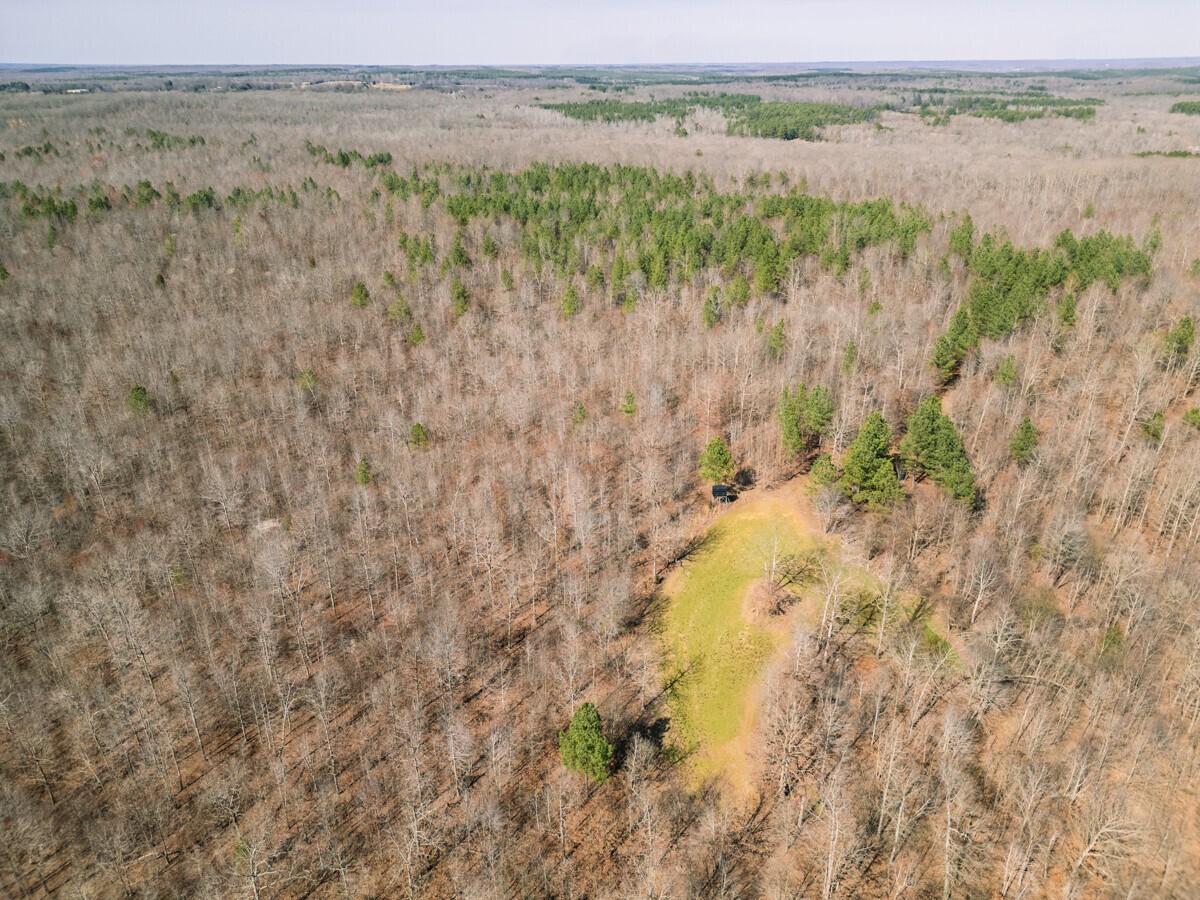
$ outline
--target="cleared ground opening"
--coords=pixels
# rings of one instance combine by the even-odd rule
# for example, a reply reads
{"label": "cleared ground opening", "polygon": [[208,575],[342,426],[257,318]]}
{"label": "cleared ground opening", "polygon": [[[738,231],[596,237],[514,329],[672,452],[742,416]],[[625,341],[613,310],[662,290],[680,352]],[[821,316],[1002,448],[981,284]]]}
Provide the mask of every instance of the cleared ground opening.
{"label": "cleared ground opening", "polygon": [[747,743],[754,724],[754,686],[785,639],[784,617],[758,613],[756,595],[785,562],[812,554],[819,546],[801,520],[794,490],[741,499],[721,515],[706,533],[698,549],[666,580],[661,630],[672,715],[671,735],[675,746],[688,755],[697,781],[723,775],[739,793],[749,793],[752,785]]}

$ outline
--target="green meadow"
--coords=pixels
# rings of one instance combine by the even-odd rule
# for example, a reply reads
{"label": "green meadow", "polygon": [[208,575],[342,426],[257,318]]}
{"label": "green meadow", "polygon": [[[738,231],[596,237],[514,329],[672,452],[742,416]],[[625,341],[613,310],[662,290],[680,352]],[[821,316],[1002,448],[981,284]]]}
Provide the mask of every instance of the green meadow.
{"label": "green meadow", "polygon": [[753,686],[784,639],[782,630],[748,621],[745,601],[754,584],[768,571],[772,555],[798,554],[814,547],[789,500],[776,497],[742,501],[719,518],[706,534],[703,542],[665,584],[665,604],[660,625],[667,661],[667,679],[672,712],[672,733],[676,748],[691,757],[696,776],[701,779],[721,773],[741,782],[746,763],[742,739],[753,719]]}

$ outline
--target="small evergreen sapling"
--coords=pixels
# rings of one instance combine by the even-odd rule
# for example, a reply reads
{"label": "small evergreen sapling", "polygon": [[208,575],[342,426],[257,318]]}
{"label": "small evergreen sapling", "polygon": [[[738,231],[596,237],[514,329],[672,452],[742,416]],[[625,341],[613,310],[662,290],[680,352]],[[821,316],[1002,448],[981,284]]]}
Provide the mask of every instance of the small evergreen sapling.
{"label": "small evergreen sapling", "polygon": [[581,307],[579,298],[574,286],[568,286],[562,298],[561,305],[561,310],[564,316],[568,318],[572,318],[579,313]]}
{"label": "small evergreen sapling", "polygon": [[357,281],[353,287],[351,299],[351,305],[360,308],[364,308],[368,306],[370,302],[370,293],[363,281]]}
{"label": "small evergreen sapling", "polygon": [[562,762],[568,768],[582,773],[594,781],[602,783],[608,780],[613,758],[613,748],[604,735],[601,718],[595,706],[590,703],[584,703],[577,708],[567,729],[559,733],[558,740]]}
{"label": "small evergreen sapling", "polygon": [[130,389],[126,399],[127,408],[133,413],[137,415],[142,415],[149,411],[150,407],[150,402],[147,389],[143,386],[139,384],[134,384]]}
{"label": "small evergreen sapling", "polygon": [[787,346],[786,320],[780,319],[771,329],[768,333],[767,338],[767,347],[768,353],[772,358],[777,359],[782,355]]}
{"label": "small evergreen sapling", "polygon": [[817,494],[824,488],[830,487],[840,491],[838,482],[841,477],[841,473],[833,462],[830,454],[825,453],[816,457],[808,474],[807,492],[811,495]]}
{"label": "small evergreen sapling", "polygon": [[843,373],[848,375],[852,373],[858,360],[859,352],[856,342],[850,340],[846,345],[843,355],[841,366]]}
{"label": "small evergreen sapling", "polygon": [[410,435],[408,439],[408,446],[412,449],[423,450],[429,446],[431,436],[429,430],[422,424],[418,422],[412,425],[410,431]]}
{"label": "small evergreen sapling", "polygon": [[1012,457],[1017,463],[1022,465],[1029,461],[1038,446],[1039,435],[1037,429],[1032,423],[1030,418],[1026,417],[1011,438],[1009,446]]}
{"label": "small evergreen sapling", "polygon": [[452,308],[455,318],[458,319],[465,315],[469,308],[469,294],[461,279],[456,276],[453,281],[451,288],[451,294]]}
{"label": "small evergreen sapling", "polygon": [[996,383],[1002,386],[1008,386],[1013,384],[1016,379],[1016,363],[1014,354],[1009,354],[1004,360],[998,368],[994,377]]}
{"label": "small evergreen sapling", "polygon": [[705,327],[710,329],[720,322],[722,315],[720,288],[714,285],[706,293],[702,309],[702,323]]}
{"label": "small evergreen sapling", "polygon": [[1156,411],[1141,423],[1141,429],[1144,436],[1152,443],[1156,445],[1161,444],[1164,435],[1165,423],[1165,417],[1163,411]]}
{"label": "small evergreen sapling", "polygon": [[365,486],[370,484],[373,478],[373,472],[369,460],[365,457],[361,457],[354,470],[354,475],[356,482],[360,485]]}
{"label": "small evergreen sapling", "polygon": [[733,476],[735,467],[730,449],[722,438],[716,436],[707,443],[700,457],[700,474],[706,479],[718,484],[726,482]]}

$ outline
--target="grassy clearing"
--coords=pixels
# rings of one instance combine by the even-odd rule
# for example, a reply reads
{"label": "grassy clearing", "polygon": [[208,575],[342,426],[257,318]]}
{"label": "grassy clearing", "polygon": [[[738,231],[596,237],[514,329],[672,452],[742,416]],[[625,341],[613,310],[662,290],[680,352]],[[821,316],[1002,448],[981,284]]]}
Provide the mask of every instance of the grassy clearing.
{"label": "grassy clearing", "polygon": [[703,545],[665,584],[666,605],[661,620],[661,637],[666,651],[673,717],[672,730],[677,748],[691,755],[697,779],[724,773],[734,784],[746,783],[744,735],[753,723],[752,687],[785,637],[781,628],[766,627],[747,621],[744,607],[747,594],[756,580],[761,579],[773,555],[797,554],[815,547],[797,513],[795,501],[769,496],[739,502],[710,529]]}

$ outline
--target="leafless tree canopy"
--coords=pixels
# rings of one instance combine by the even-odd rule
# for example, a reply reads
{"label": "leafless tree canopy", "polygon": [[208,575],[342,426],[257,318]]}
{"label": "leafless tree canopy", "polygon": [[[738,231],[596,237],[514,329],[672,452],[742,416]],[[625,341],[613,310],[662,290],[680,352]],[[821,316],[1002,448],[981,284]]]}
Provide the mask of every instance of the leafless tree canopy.
{"label": "leafless tree canopy", "polygon": [[[959,114],[938,125],[912,111],[883,111],[876,124],[829,125],[816,143],[727,136],[715,110],[694,110],[679,137],[674,122],[578,123],[538,104],[593,95],[583,87],[467,80],[411,90],[0,94],[0,894],[17,897],[1188,897],[1200,894],[1197,786],[1200,704],[1200,431],[1185,415],[1199,404],[1200,347],[1173,353],[1166,333],[1200,312],[1200,160],[1133,155],[1200,146],[1200,118],[1167,111],[1188,85],[1165,73],[1099,81],[1038,78],[1052,93],[1103,98],[1094,120],[1052,117],[1013,123]],[[709,438],[723,436],[760,491],[794,478],[809,462],[786,453],[774,413],[782,388],[804,383],[830,389],[836,412],[822,445],[837,460],[874,409],[896,429],[934,392],[963,437],[981,499],[972,509],[923,480],[889,513],[853,508],[833,486],[809,494],[810,513],[840,549],[769,574],[785,616],[788,583],[804,581],[809,609],[764,678],[751,743],[758,802],[747,804],[718,783],[697,786],[672,748],[654,614],[659,580],[711,521],[696,458]],[[578,241],[563,274],[531,263],[514,215],[458,219],[445,204],[461,174],[519,173],[536,163],[640,166],[710,182],[717,193],[792,191],[854,203],[881,197],[926,209],[931,223],[907,255],[890,242],[858,249],[846,274],[805,256],[714,324],[703,321],[704,297],[735,274],[710,265],[655,286],[635,270],[624,298],[587,271],[611,272],[617,241]],[[1101,279],[1076,292],[1069,325],[1052,300],[1003,339],[984,338],[947,384],[929,361],[972,277],[948,240],[962,213],[1020,247],[1049,249],[1063,229],[1158,241],[1151,278]],[[584,699],[596,703],[617,752],[613,778],[598,786],[561,767],[556,735]],[[768,98],[912,106],[913,81],[829,79],[760,88]],[[1018,465],[1009,441],[1027,416],[1040,433],[1036,453]],[[437,186],[438,194],[388,192],[383,172]],[[871,570],[880,589],[863,593],[840,567],[850,558]],[[971,90],[1028,88],[1027,78],[971,84]],[[312,148],[361,153],[344,166]],[[457,239],[470,262],[448,266]],[[426,239],[435,261],[412,262]],[[1011,353],[1015,379],[995,377]]]}

